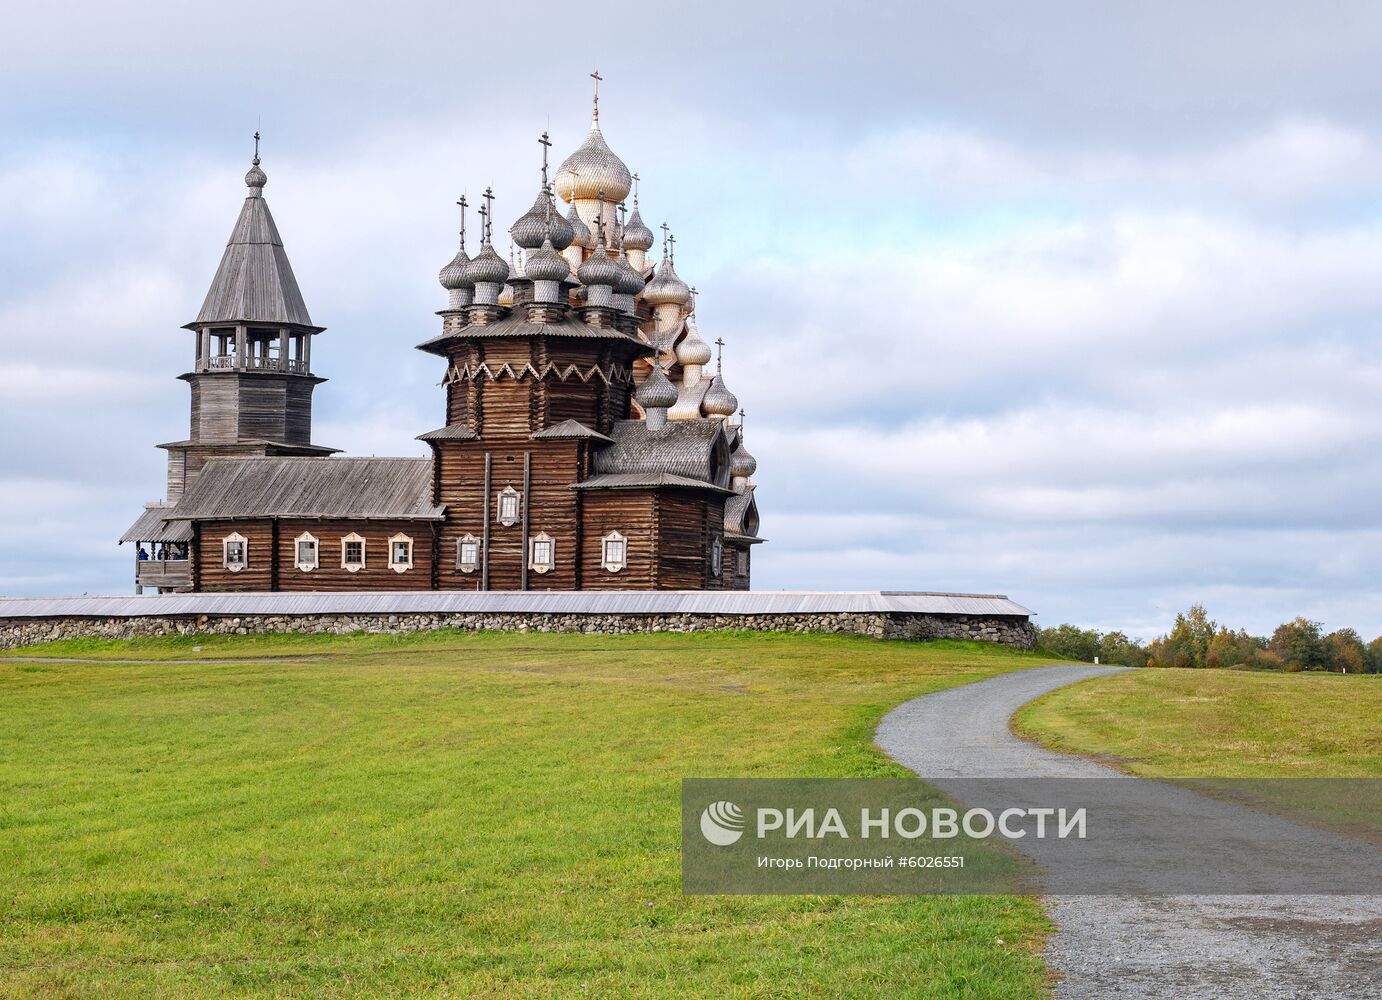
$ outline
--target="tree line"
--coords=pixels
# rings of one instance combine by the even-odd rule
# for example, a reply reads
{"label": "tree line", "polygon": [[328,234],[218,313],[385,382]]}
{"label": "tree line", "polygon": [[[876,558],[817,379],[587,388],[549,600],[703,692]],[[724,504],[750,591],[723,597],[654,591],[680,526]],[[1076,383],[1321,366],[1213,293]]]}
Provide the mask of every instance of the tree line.
{"label": "tree line", "polygon": [[1119,631],[1104,633],[1067,624],[1039,630],[1039,646],[1054,654],[1076,660],[1143,667],[1210,668],[1295,671],[1329,671],[1345,673],[1382,673],[1382,636],[1365,643],[1354,628],[1341,628],[1325,635],[1322,624],[1300,616],[1277,627],[1270,637],[1250,635],[1245,629],[1232,630],[1211,620],[1202,605],[1194,605],[1186,612],[1177,614],[1172,630],[1145,645]]}

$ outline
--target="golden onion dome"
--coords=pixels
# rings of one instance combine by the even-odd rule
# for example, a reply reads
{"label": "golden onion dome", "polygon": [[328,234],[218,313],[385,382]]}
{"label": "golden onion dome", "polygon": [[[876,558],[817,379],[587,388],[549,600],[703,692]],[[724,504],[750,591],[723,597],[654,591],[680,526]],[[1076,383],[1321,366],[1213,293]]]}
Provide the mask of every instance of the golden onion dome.
{"label": "golden onion dome", "polygon": [[628,195],[632,186],[631,174],[625,165],[610,149],[606,143],[597,122],[594,122],[582,145],[562,162],[555,177],[555,190],[564,200],[581,199],[597,199],[602,192],[607,202],[616,203],[623,201]]}

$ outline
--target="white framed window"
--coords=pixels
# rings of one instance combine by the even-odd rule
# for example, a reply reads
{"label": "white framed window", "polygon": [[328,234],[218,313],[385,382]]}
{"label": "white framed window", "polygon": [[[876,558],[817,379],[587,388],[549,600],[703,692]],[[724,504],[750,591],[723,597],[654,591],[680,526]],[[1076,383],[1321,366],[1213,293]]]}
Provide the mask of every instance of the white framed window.
{"label": "white framed window", "polygon": [[474,572],[479,568],[481,541],[472,534],[467,534],[457,541],[456,567],[463,572],[468,573]]}
{"label": "white framed window", "polygon": [[498,494],[497,503],[497,521],[502,525],[511,526],[519,522],[521,518],[522,495],[511,486],[507,486]]}
{"label": "white framed window", "polygon": [[342,568],[349,572],[357,572],[365,567],[366,553],[366,540],[358,534],[352,532],[341,539],[341,562]]}
{"label": "white framed window", "polygon": [[749,554],[748,549],[743,548],[736,551],[736,559],[737,575],[746,577],[749,573]]}
{"label": "white framed window", "polygon": [[627,538],[620,533],[616,531],[604,535],[602,541],[602,560],[604,568],[611,573],[618,572],[625,567],[627,555]]}
{"label": "white framed window", "polygon": [[233,533],[223,538],[223,567],[231,572],[239,572],[246,568],[248,561],[248,548],[246,538],[238,533]]}
{"label": "white framed window", "polygon": [[552,570],[555,566],[554,540],[545,533],[539,533],[530,540],[529,549],[529,569],[539,573],[544,573]]}
{"label": "white framed window", "polygon": [[304,572],[309,572],[316,569],[319,564],[319,546],[318,539],[310,533],[304,532],[295,538],[295,562],[298,569]]}
{"label": "white framed window", "polygon": [[723,542],[720,536],[716,536],[712,541],[710,554],[712,574],[718,577],[722,574],[723,550]]}
{"label": "white framed window", "polygon": [[413,541],[411,537],[400,533],[389,538],[389,568],[398,573],[406,572],[413,567]]}

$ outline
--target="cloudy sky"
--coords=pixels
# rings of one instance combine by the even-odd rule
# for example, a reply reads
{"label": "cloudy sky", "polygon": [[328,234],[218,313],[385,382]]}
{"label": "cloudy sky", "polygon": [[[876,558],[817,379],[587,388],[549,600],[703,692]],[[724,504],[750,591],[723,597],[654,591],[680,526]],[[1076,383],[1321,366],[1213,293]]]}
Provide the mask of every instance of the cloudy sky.
{"label": "cloudy sky", "polygon": [[444,295],[434,276],[454,251],[455,196],[494,183],[504,226],[532,202],[541,133],[550,127],[558,160],[583,138],[592,69],[603,71],[602,120],[609,143],[643,178],[644,217],[678,232],[679,271],[700,289],[701,332],[726,338],[726,380],[746,406],[767,544],[755,556],[759,589],[910,589],[1006,592],[1039,611],[1043,624],[1069,621],[1151,637],[1194,600],[1222,621],[1261,632],[1298,613],[1377,636],[1382,624],[1382,8],[1362,2],[1068,3],[699,4],[682,10],[608,0],[587,14],[562,6],[339,2],[321,5],[69,4],[11,10],[0,46],[0,435],[0,593],[128,593],[132,555],[113,541],[163,485],[161,442],[185,436],[191,335],[179,327],[195,316],[241,201],[253,130],[262,123],[267,193],[314,320],[330,329],[317,342],[317,441],[356,454],[421,454],[412,436],[439,423],[439,361],[411,349],[436,331]]}

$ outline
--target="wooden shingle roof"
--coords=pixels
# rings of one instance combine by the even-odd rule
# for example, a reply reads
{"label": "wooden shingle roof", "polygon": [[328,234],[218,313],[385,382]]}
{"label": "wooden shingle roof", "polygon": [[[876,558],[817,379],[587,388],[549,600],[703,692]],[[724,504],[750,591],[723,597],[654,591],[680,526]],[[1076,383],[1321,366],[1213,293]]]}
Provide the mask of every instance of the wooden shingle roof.
{"label": "wooden shingle roof", "polygon": [[440,520],[445,509],[432,503],[431,459],[423,458],[323,458],[301,457],[279,458],[217,458],[210,459],[173,509],[166,515],[169,520],[196,520],[283,517]]}
{"label": "wooden shingle roof", "polygon": [[270,211],[261,190],[252,187],[250,196],[246,198],[198,317],[191,326],[213,323],[262,323],[268,325],[291,325],[321,330],[314,327]]}
{"label": "wooden shingle roof", "polygon": [[722,488],[728,485],[729,446],[722,424],[717,419],[671,420],[655,430],[642,420],[617,421],[610,432],[615,444],[596,453],[593,465],[597,474],[638,474],[646,476],[657,473],[668,473]]}

